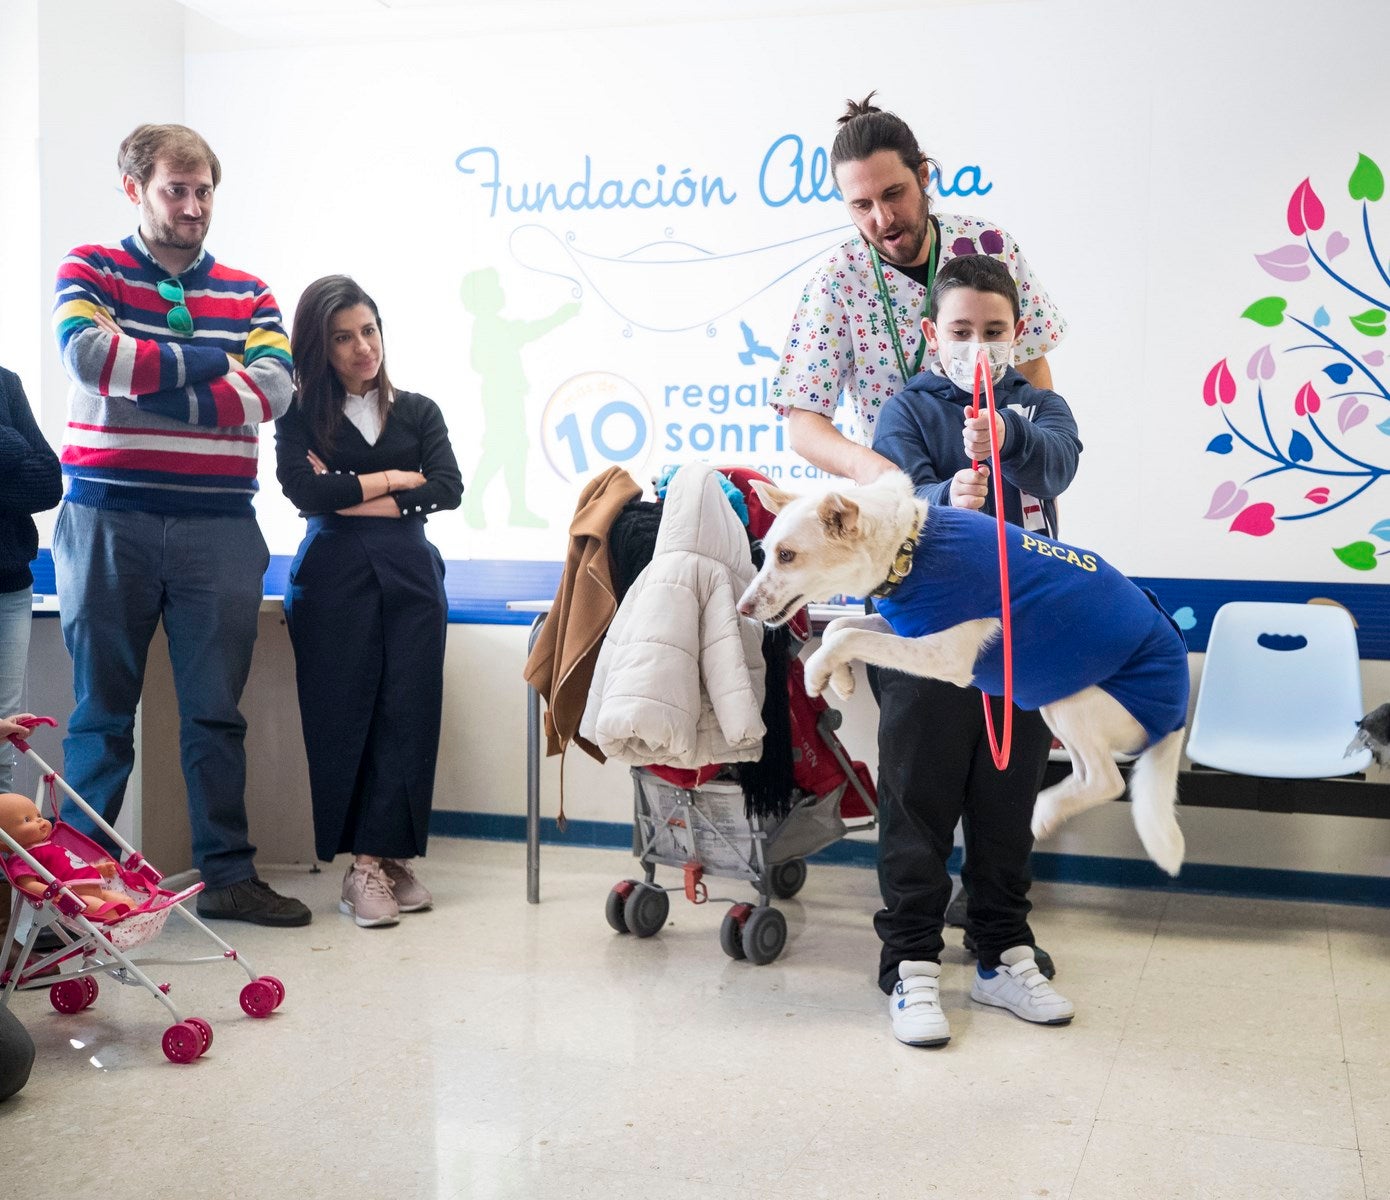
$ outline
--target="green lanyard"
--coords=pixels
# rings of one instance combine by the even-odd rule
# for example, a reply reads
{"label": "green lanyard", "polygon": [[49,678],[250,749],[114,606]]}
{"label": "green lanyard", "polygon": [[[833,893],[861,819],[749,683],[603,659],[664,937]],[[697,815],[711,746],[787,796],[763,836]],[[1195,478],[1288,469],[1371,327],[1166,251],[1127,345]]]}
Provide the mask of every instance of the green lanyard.
{"label": "green lanyard", "polygon": [[[876,278],[879,295],[883,305],[899,369],[905,384],[921,370],[927,346],[924,333],[920,339],[912,371],[908,371],[906,359],[894,311],[894,305],[888,291],[880,257],[876,248],[869,242],[869,251]],[[939,259],[939,238],[933,221],[929,226],[933,244],[929,254],[926,288],[927,296],[927,307],[923,313],[930,311],[931,294]]]}

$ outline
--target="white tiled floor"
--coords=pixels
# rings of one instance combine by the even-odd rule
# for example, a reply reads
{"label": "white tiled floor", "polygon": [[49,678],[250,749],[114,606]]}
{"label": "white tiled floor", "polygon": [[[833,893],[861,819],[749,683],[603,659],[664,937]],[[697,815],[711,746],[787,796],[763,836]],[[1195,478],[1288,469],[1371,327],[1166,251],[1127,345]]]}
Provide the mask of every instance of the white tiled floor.
{"label": "white tiled floor", "polygon": [[[264,1022],[244,1017],[236,1001],[244,975],[229,964],[155,970],[185,1010],[213,1023],[215,1045],[192,1066],[169,1065],[158,1047],[166,1012],[145,992],[104,980],[97,1006],[74,1017],[55,1014],[42,991],[13,999],[39,1048],[30,1086],[0,1108],[0,1170],[5,1178],[61,1182],[63,1194],[126,1197],[648,1197],[670,1200],[920,1197],[1101,1200],[1390,1199],[1390,912],[1038,884],[1036,932],[1060,965],[1058,984],[1078,1005],[1073,1026],[1041,1029],[967,1000],[970,964],[951,934],[942,991],[955,1036],[943,1050],[912,1050],[893,1041],[874,977],[874,873],[814,865],[802,896],[782,904],[791,929],[784,957],[761,969],[727,959],[718,948],[719,906],[697,909],[675,896],[669,926],[649,941],[613,934],[602,917],[609,886],[634,871],[622,852],[545,847],[541,906],[526,905],[520,845],[436,839],[423,872],[439,906],[392,929],[360,930],[335,911],[339,874],[266,876],[314,905],[312,926],[281,932],[220,922],[218,931],[289,990],[285,1006]],[[169,925],[160,953],[207,948],[189,927]]]}

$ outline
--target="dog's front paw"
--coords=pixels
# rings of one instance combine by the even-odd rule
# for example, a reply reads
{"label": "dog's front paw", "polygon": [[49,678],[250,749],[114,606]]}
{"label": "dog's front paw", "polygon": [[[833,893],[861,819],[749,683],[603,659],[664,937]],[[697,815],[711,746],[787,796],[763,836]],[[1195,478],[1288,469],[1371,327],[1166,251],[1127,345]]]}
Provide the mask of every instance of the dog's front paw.
{"label": "dog's front paw", "polygon": [[841,699],[847,700],[853,695],[855,688],[855,678],[851,665],[846,663],[835,668],[830,677],[830,682],[833,689]]}
{"label": "dog's front paw", "polygon": [[843,669],[843,664],[836,664],[823,646],[815,652],[806,663],[804,674],[805,689],[810,696],[819,696],[824,692],[832,677],[838,670]]}

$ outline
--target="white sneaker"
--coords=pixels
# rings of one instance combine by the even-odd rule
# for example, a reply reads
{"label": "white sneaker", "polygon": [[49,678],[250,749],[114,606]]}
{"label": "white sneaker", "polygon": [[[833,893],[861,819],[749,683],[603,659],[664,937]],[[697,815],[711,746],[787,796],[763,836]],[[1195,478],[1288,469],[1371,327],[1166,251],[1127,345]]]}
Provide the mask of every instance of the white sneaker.
{"label": "white sneaker", "polygon": [[1001,963],[996,970],[988,972],[979,966],[971,990],[971,999],[981,1003],[1007,1009],[1022,1019],[1035,1023],[1058,1025],[1069,1023],[1074,1018],[1074,1007],[1071,1001],[1059,994],[1042,974],[1034,960],[1032,947],[1023,945],[1010,948],[1001,955]]}
{"label": "white sneaker", "polygon": [[941,1009],[939,997],[940,964],[928,961],[904,961],[899,964],[899,981],[888,998],[893,1035],[902,1043],[915,1046],[942,1046],[950,1040],[949,1024]]}

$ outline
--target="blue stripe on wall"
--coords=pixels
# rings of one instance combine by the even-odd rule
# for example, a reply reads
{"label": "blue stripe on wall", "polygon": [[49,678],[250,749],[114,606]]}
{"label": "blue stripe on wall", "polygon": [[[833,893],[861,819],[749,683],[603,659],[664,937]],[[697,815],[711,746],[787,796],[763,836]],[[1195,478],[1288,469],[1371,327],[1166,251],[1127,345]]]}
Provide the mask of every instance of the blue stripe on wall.
{"label": "blue stripe on wall", "polygon": [[[554,596],[560,580],[563,563],[522,560],[478,560],[449,560],[446,564],[445,588],[449,605],[450,623],[509,625],[530,625],[536,614],[507,611],[507,601],[549,599]],[[266,574],[266,595],[283,595],[292,556],[273,556]]]}
{"label": "blue stripe on wall", "polygon": [[[1149,861],[1035,851],[1030,859],[1034,879],[1052,882],[1253,898],[1348,904],[1390,908],[1390,878],[1193,863],[1185,864],[1178,879],[1171,879]],[[525,842],[525,817],[512,815],[434,811],[430,825],[432,833],[442,836]],[[554,819],[544,819],[541,832],[542,843],[623,850],[632,849],[632,828],[626,823],[570,820],[565,834],[560,834]],[[877,864],[875,843],[843,839],[808,859],[811,864],[848,865],[872,868]],[[674,869],[664,870],[658,881],[673,887],[680,879]],[[961,850],[956,847],[947,865],[954,874],[960,870]],[[632,874],[642,873],[634,857]],[[524,862],[520,845],[518,863]]]}
{"label": "blue stripe on wall", "polygon": [[[507,601],[550,599],[558,588],[562,563],[521,560],[480,560],[452,560],[447,563],[445,584],[451,623],[508,625],[529,625],[534,619],[534,613],[509,612],[506,608]],[[292,556],[273,555],[265,576],[265,595],[283,596]],[[32,565],[35,593],[52,595],[55,591],[54,569],[50,550],[44,548]]]}
{"label": "blue stripe on wall", "polygon": [[[1303,603],[1315,598],[1330,599],[1348,608],[1357,623],[1361,657],[1368,659],[1390,659],[1390,584],[1318,583],[1136,577],[1136,582],[1153,590],[1168,611],[1181,617],[1190,650],[1205,652],[1212,619],[1222,604],[1236,600],[1249,600]],[[543,561],[478,559],[448,561],[446,579],[451,623],[530,625],[534,614],[508,612],[507,601],[548,599],[555,594],[563,564]],[[291,556],[275,555],[265,576],[266,595],[283,595]],[[33,565],[36,592],[52,594],[54,587],[51,554],[45,548]]]}
{"label": "blue stripe on wall", "polygon": [[1390,659],[1390,583],[1299,583],[1295,582],[1197,579],[1174,579],[1135,577],[1135,582],[1152,590],[1168,612],[1178,618],[1180,624],[1192,623],[1184,632],[1190,651],[1205,652],[1213,616],[1223,604],[1233,601],[1305,603],[1313,599],[1332,600],[1348,609],[1356,624],[1361,657],[1367,659]]}

